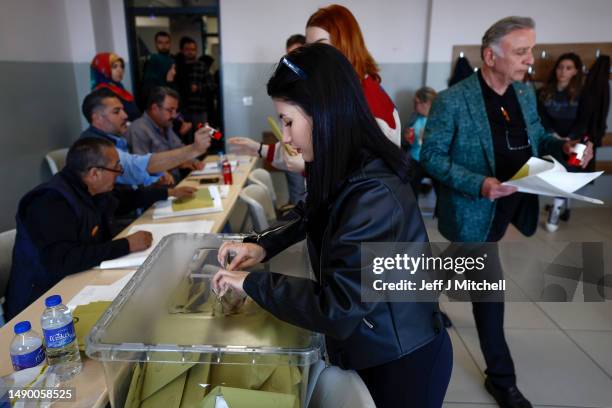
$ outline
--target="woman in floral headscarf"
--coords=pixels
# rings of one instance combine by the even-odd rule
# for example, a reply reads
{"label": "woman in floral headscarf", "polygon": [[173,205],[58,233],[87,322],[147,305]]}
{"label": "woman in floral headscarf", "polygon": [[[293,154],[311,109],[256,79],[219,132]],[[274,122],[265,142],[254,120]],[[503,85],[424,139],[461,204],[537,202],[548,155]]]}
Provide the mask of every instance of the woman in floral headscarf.
{"label": "woman in floral headscarf", "polygon": [[98,53],[92,61],[91,66],[91,87],[92,91],[102,88],[108,88],[120,99],[128,116],[128,121],[133,121],[142,115],[136,104],[134,97],[130,92],[126,90],[121,82],[123,79],[125,66],[124,59],[113,53]]}

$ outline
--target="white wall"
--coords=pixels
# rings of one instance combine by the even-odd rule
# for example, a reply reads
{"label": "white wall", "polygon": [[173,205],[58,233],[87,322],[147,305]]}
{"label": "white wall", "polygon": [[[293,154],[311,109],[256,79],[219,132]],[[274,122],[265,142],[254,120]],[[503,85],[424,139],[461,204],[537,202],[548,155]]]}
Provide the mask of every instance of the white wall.
{"label": "white wall", "polygon": [[[284,44],[288,36],[295,33],[304,33],[307,20],[318,8],[326,6],[332,3],[313,0],[296,1],[286,0],[260,0],[256,1],[234,0],[221,0],[221,24],[223,63],[248,63],[277,62],[284,53]],[[387,0],[380,2],[369,0],[337,1],[339,3],[349,8],[354,14],[362,29],[367,46],[378,63],[395,63],[422,62],[424,55],[424,38],[426,19],[427,0]]]}
{"label": "white wall", "polygon": [[3,0],[1,5],[0,18],[0,61],[41,62],[63,62],[70,61],[72,57],[71,47],[68,38],[68,22],[66,16],[64,1]]}
{"label": "white wall", "polygon": [[[307,20],[317,9],[332,3],[319,0],[260,0],[256,1],[236,0],[220,0],[221,36],[224,109],[226,131],[227,135],[243,135],[259,139],[261,132],[269,129],[264,117],[274,113],[268,96],[265,91],[265,84],[273,71],[273,67],[284,53],[285,40],[292,34],[304,33]],[[422,83],[424,72],[425,43],[427,27],[427,13],[430,0],[387,0],[380,2],[369,0],[337,1],[351,10],[361,27],[368,49],[381,68],[382,85],[398,107],[402,121],[407,119],[411,111],[411,101],[413,93]],[[243,97],[252,97],[253,106],[243,106]]]}
{"label": "white wall", "polygon": [[[514,0],[510,2],[503,0],[433,0],[430,37],[430,43],[427,51],[428,61],[427,84],[439,90],[446,88],[446,82],[449,76],[453,44],[480,44],[482,35],[491,24],[503,17],[511,15],[531,16],[536,22],[537,43],[612,42],[612,0]],[[448,64],[448,66],[442,66],[438,64]]]}

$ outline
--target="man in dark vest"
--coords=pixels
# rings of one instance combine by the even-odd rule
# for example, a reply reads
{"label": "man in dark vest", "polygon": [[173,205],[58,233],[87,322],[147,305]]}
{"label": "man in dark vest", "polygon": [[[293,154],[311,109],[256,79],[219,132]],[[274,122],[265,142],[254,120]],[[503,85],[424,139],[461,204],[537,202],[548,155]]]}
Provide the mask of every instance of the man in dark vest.
{"label": "man in dark vest", "polygon": [[89,269],[104,261],[147,249],[152,243],[152,233],[140,231],[121,239],[113,240],[112,218],[115,213],[129,212],[135,208],[146,207],[156,201],[166,199],[168,194],[166,189],[133,190],[129,189],[114,190],[116,178],[123,172],[117,151],[110,141],[99,138],[81,138],[72,145],[66,157],[66,166],[49,181],[40,185],[25,195],[20,202],[16,218],[17,232],[6,300],[6,312],[9,319],[13,317],[66,276],[71,274]]}

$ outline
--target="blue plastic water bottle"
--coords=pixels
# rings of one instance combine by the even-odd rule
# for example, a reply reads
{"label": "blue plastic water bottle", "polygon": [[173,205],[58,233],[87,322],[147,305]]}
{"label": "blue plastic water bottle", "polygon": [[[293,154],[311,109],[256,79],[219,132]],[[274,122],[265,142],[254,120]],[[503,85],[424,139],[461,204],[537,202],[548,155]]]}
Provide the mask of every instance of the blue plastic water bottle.
{"label": "blue plastic water bottle", "polygon": [[61,381],[68,380],[81,371],[82,365],[73,320],[70,311],[66,306],[62,304],[62,298],[58,295],[54,295],[47,298],[45,301],[46,308],[41,317],[41,324],[47,356],[48,365],[53,366],[54,371],[59,377]]}
{"label": "blue plastic water bottle", "polygon": [[14,327],[15,336],[10,345],[10,354],[13,367],[15,371],[33,367],[43,364],[45,361],[45,352],[43,348],[43,343],[40,335],[31,329],[31,324],[28,320],[17,323]]}

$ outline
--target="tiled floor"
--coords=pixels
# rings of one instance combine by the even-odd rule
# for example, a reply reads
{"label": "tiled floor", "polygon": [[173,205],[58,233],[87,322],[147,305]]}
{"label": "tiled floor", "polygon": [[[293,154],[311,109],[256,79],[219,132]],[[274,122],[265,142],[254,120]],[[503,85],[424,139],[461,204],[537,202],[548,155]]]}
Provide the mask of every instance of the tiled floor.
{"label": "tiled floor", "polygon": [[[516,367],[519,387],[536,407],[557,408],[577,407],[584,408],[599,407],[612,408],[612,301],[601,303],[549,303],[537,302],[507,303],[505,321],[506,335]],[[446,396],[444,408],[492,408],[496,406],[483,387],[485,365],[479,347],[470,304],[452,302],[443,302],[442,306],[455,325],[450,331],[454,353],[454,363],[452,379]],[[558,241],[612,241],[612,208],[593,207],[573,209],[570,222],[562,224],[556,233],[548,233],[542,228],[531,238],[524,237],[514,229],[509,230],[504,239],[536,243],[544,245]],[[437,230],[436,220],[425,218],[431,242],[443,240]]]}

